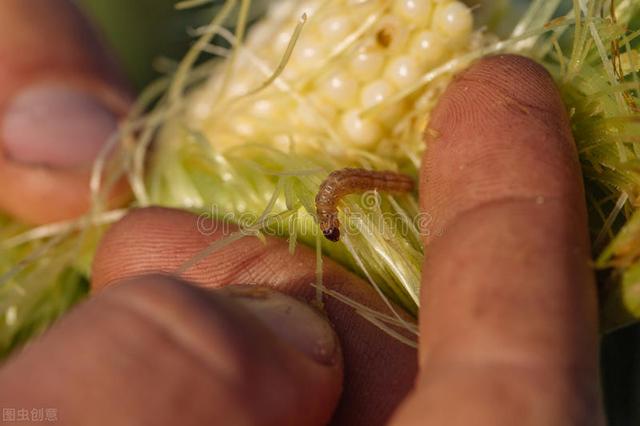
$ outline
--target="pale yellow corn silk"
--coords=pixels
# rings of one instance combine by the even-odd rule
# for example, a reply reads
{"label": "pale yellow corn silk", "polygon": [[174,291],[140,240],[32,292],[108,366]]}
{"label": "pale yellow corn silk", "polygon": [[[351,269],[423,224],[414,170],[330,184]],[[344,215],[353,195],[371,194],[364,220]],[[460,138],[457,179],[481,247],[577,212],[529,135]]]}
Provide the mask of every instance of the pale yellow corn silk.
{"label": "pale yellow corn silk", "polygon": [[[263,238],[268,233],[288,238],[291,252],[300,242],[317,250],[315,287],[320,297],[334,297],[407,344],[415,344],[416,325],[393,314],[376,312],[322,286],[322,254],[331,257],[370,282],[386,302],[392,301],[413,315],[417,315],[422,256],[421,233],[433,232],[430,217],[419,214],[417,193],[401,196],[373,193],[347,197],[340,205],[341,243],[326,242],[316,224],[314,199],[320,184],[332,170],[348,167],[398,171],[416,177],[424,147],[422,136],[431,111],[452,77],[476,59],[490,53],[515,52],[528,55],[544,63],[558,81],[570,111],[587,185],[595,256],[602,281],[603,330],[640,318],[640,214],[636,214],[639,180],[640,131],[637,32],[639,8],[632,0],[615,2],[577,0],[565,8],[560,0],[537,0],[516,17],[482,2],[475,12],[461,2],[449,0],[336,0],[301,2],[289,0],[273,2],[266,17],[246,32],[250,0],[227,0],[210,26],[191,30],[198,39],[176,70],[149,87],[112,144],[119,143],[119,156],[107,162],[104,154],[96,163],[92,185],[95,200],[92,214],[77,221],[28,230],[7,220],[2,232],[4,252],[1,306],[5,323],[0,329],[0,346],[7,350],[64,310],[80,293],[70,284],[88,276],[92,253],[104,226],[123,216],[127,211],[105,211],[101,199],[122,174],[128,176],[136,196],[135,206],[158,205],[182,208],[240,226],[176,270],[179,274],[239,238]],[[502,41],[478,22],[484,18],[495,27],[513,27],[511,35]],[[181,3],[180,8],[207,2],[195,0]],[[218,57],[195,65],[197,59],[209,55]],[[212,232],[205,220],[201,232]],[[515,2],[496,2],[508,8]]]}

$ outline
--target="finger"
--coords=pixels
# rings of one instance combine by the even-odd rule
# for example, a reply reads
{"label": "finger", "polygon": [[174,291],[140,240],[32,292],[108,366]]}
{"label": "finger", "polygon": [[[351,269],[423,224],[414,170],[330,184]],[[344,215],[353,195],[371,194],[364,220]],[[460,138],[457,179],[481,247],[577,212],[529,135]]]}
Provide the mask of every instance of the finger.
{"label": "finger", "polygon": [[337,338],[328,322],[317,312],[303,303],[265,288],[232,287],[225,291],[207,291],[164,276],[145,276],[123,283],[79,307],[42,338],[6,364],[0,374],[0,399],[3,407],[56,407],[58,420],[66,425],[122,425],[126,424],[185,425],[219,424],[224,425],[323,425],[328,422],[339,398],[342,376],[340,351]]}
{"label": "finger", "polygon": [[[335,424],[364,425],[384,424],[412,386],[416,370],[416,354],[414,350],[386,335],[343,303],[326,298],[326,311],[342,343],[345,368],[345,386]],[[212,242],[221,238],[232,230],[210,220],[200,220],[194,215],[176,210],[154,208],[135,211],[110,229],[103,239],[96,255],[92,277],[94,289],[102,289],[110,283],[124,278],[157,271],[172,272]],[[286,241],[270,237],[266,245],[255,238],[247,237],[228,246],[205,259],[184,275],[188,280],[213,288],[236,283],[253,284],[268,286],[311,302],[315,300],[315,290],[310,286],[315,280],[315,253],[304,247],[297,247],[295,254],[290,254]],[[326,258],[323,264],[324,284],[335,291],[382,312],[389,312],[374,291],[362,281]]]}
{"label": "finger", "polygon": [[[129,95],[103,48],[71,2],[67,0],[5,0],[0,3],[0,127],[0,187],[4,188],[0,196],[0,209],[27,223],[43,223],[76,217],[86,211],[89,205],[89,169],[108,138],[115,130],[129,103]],[[120,186],[117,191],[120,198],[124,189]]]}
{"label": "finger", "polygon": [[427,138],[428,147],[421,179],[421,204],[442,234],[428,237],[423,275],[420,356],[421,369],[416,390],[397,419],[397,424],[506,425],[518,424],[575,425],[597,424],[602,421],[598,384],[596,300],[594,278],[590,267],[585,205],[580,171],[565,108],[550,76],[540,65],[521,57],[505,55],[481,60],[452,83],[433,115]]}

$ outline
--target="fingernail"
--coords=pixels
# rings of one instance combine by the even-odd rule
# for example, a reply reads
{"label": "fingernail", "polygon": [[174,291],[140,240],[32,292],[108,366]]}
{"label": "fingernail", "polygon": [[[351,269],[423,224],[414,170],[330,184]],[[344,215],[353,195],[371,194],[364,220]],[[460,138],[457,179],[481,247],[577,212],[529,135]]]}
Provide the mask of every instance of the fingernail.
{"label": "fingernail", "polygon": [[335,365],[339,360],[340,354],[337,336],[326,318],[313,308],[306,304],[293,298],[265,287],[247,286],[231,286],[223,289],[244,307],[249,310],[279,337],[320,364],[327,365]]}
{"label": "fingernail", "polygon": [[47,166],[57,168],[68,168],[89,167],[93,162],[108,139],[116,129],[118,124],[118,116],[102,100],[90,93],[62,84],[43,84],[30,87],[17,94],[10,102],[5,112],[1,126],[1,136],[7,156],[13,160],[26,164]]}

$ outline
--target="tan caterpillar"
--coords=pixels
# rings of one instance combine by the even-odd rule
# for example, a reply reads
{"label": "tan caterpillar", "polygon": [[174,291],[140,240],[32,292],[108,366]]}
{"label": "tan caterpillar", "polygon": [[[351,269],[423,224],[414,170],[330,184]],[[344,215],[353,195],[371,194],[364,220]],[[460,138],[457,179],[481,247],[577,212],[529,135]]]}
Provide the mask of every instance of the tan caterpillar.
{"label": "tan caterpillar", "polygon": [[315,200],[318,220],[321,230],[327,239],[334,242],[338,242],[340,238],[340,223],[338,217],[337,205],[341,198],[350,194],[376,190],[398,194],[410,192],[414,189],[414,181],[410,176],[390,171],[371,171],[363,169],[346,168],[332,172],[325,181],[321,184]]}

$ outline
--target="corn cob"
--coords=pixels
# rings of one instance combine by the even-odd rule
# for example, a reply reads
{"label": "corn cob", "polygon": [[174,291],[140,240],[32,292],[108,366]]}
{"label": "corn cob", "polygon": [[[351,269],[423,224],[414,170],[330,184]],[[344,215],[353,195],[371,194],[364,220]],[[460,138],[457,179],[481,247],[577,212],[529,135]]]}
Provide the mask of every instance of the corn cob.
{"label": "corn cob", "polygon": [[[226,80],[224,71],[214,76],[192,104],[190,125],[201,130],[219,150],[254,139],[277,146],[290,134],[305,139],[318,138],[332,140],[326,149],[336,152],[348,147],[386,154],[397,153],[393,136],[399,120],[407,114],[416,98],[385,103],[393,94],[415,83],[419,77],[470,48],[473,21],[470,9],[459,1],[397,0],[392,2],[386,1],[313,1],[299,5],[294,1],[278,2],[263,21],[252,30],[242,49],[254,56],[253,62],[241,53],[233,69],[233,79]],[[262,84],[265,77],[255,62],[259,61],[270,71],[277,66],[292,39],[296,24],[303,14],[307,17],[307,23],[277,84],[252,96],[245,95]],[[385,105],[369,115],[361,113],[381,104]],[[414,126],[423,127],[425,116]]]}

